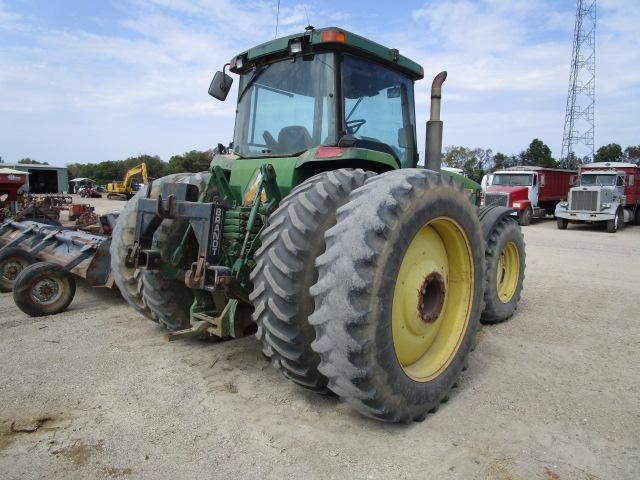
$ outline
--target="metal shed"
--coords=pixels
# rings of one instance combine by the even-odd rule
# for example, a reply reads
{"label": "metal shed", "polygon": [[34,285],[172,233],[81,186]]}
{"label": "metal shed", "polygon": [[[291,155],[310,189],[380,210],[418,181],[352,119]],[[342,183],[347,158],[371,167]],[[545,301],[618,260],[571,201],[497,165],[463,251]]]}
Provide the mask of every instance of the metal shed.
{"label": "metal shed", "polygon": [[27,182],[20,188],[19,193],[68,193],[69,189],[68,172],[66,167],[62,167],[51,165],[30,164],[10,163],[2,163],[0,167],[13,169],[27,172]]}

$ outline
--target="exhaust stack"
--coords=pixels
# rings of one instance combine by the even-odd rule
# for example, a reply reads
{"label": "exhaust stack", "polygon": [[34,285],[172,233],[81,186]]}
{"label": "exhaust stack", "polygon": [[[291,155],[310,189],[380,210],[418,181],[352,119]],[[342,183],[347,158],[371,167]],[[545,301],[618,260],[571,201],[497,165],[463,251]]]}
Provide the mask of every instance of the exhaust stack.
{"label": "exhaust stack", "polygon": [[425,168],[439,172],[441,164],[442,138],[443,134],[443,123],[440,119],[441,91],[442,85],[447,76],[447,72],[444,71],[437,74],[432,83],[431,94],[430,119],[426,123],[425,160]]}

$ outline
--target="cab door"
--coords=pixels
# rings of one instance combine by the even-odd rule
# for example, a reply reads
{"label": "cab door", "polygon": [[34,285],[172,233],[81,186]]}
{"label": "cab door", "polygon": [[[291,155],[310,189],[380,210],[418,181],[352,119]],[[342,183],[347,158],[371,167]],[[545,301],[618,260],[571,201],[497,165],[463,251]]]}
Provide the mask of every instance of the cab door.
{"label": "cab door", "polygon": [[[532,175],[532,186],[529,187],[529,199],[532,207],[537,207],[538,205],[539,191],[539,187],[538,174],[534,172]],[[544,175],[540,178],[544,181]]]}

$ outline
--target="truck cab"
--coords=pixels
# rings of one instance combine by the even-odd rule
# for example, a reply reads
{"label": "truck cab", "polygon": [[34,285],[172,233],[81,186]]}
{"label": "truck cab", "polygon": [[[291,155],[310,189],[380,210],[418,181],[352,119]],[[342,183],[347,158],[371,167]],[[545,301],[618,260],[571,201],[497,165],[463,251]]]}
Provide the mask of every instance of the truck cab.
{"label": "truck cab", "polygon": [[601,162],[584,165],[581,169],[578,186],[570,190],[568,200],[558,204],[555,214],[558,220],[558,227],[563,230],[569,222],[575,223],[588,222],[606,222],[608,230],[612,233],[616,231],[626,223],[633,221],[638,215],[638,200],[636,179],[640,168],[633,164],[618,162]]}
{"label": "truck cab", "polygon": [[485,190],[484,205],[498,205],[512,208],[521,225],[528,225],[532,218],[553,214],[556,204],[566,198],[569,189],[575,181],[578,172],[567,170],[546,168],[534,166],[519,166],[493,172]]}

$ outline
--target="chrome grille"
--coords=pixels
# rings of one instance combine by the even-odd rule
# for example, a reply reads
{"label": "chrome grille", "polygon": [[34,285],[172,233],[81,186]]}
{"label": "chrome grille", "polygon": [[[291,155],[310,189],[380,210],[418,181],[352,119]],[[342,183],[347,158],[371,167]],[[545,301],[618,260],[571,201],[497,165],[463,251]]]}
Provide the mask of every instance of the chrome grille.
{"label": "chrome grille", "polygon": [[509,206],[509,195],[505,193],[489,192],[485,192],[485,205],[488,206],[492,205],[503,206]]}
{"label": "chrome grille", "polygon": [[570,196],[570,202],[569,209],[572,211],[598,211],[598,191],[592,190],[572,190]]}

